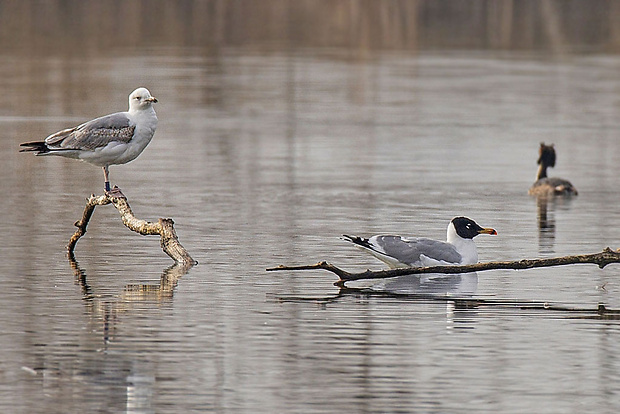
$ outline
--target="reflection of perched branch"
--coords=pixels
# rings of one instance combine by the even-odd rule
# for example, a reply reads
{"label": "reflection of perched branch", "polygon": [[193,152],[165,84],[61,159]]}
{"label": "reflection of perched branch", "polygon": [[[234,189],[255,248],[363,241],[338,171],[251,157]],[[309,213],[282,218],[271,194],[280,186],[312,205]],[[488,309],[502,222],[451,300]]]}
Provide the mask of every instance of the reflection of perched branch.
{"label": "reflection of perched branch", "polygon": [[516,261],[479,263],[470,265],[456,266],[442,266],[402,268],[378,271],[367,270],[359,273],[351,273],[326,262],[320,262],[313,265],[295,266],[280,266],[273,268],[265,269],[269,271],[298,270],[323,269],[336,274],[339,278],[335,285],[342,286],[349,281],[365,279],[381,279],[413,274],[424,274],[433,273],[456,274],[498,269],[506,269],[521,270],[534,268],[586,263],[597,264],[601,269],[611,263],[620,263],[620,250],[613,250],[608,247],[601,252],[595,254],[570,256],[542,259],[528,259]]}
{"label": "reflection of perched branch", "polygon": [[337,301],[347,295],[356,295],[363,294],[369,296],[375,296],[445,302],[449,302],[454,304],[455,309],[476,309],[484,307],[498,307],[525,310],[563,312],[574,314],[570,317],[585,319],[620,320],[620,310],[607,308],[603,303],[599,303],[594,307],[582,307],[566,306],[549,302],[512,299],[499,299],[456,297],[449,295],[441,295],[413,294],[372,290],[365,288],[352,288],[343,286],[337,294],[321,297],[280,296],[275,298],[281,302],[291,302],[295,303],[312,302],[322,305]]}
{"label": "reflection of perched branch", "polygon": [[92,289],[87,281],[86,274],[82,268],[79,265],[72,251],[68,252],[68,258],[72,269],[77,281],[82,288],[82,294],[84,300],[91,301],[94,297]]}
{"label": "reflection of perched branch", "polygon": [[80,266],[73,253],[69,251],[68,258],[77,282],[82,288],[82,297],[88,313],[94,318],[100,320],[103,324],[103,339],[106,345],[114,334],[119,314],[131,312],[134,308],[134,302],[146,302],[150,301],[161,304],[172,300],[178,280],[191,269],[194,263],[176,263],[164,270],[161,276],[159,284],[135,284],[127,285],[119,297],[102,296],[95,293],[87,280],[87,274]]}
{"label": "reflection of perched branch", "polygon": [[129,302],[149,300],[156,300],[159,302],[172,299],[179,278],[186,274],[192,266],[192,264],[184,264],[176,263],[163,271],[159,284],[138,284],[126,285],[121,297],[124,301]]}
{"label": "reflection of perched branch", "polygon": [[161,246],[164,252],[176,262],[182,264],[189,264],[193,265],[196,263],[180,243],[173,226],[174,224],[173,220],[168,218],[160,218],[157,223],[154,223],[139,219],[135,217],[125,197],[118,190],[116,193],[112,193],[99,196],[91,195],[88,199],[82,218],[75,223],[77,230],[71,238],[67,247],[69,254],[73,254],[77,241],[86,233],[87,226],[93,214],[95,207],[109,204],[113,204],[120,214],[124,225],[131,230],[143,235],[160,235]]}
{"label": "reflection of perched branch", "polygon": [[[159,284],[134,284],[126,285],[120,297],[126,306],[130,302],[153,300],[160,302],[171,300],[179,279],[186,274],[192,268],[193,264],[187,264],[175,263],[164,270],[160,278]],[[76,282],[82,287],[83,300],[92,301],[98,298],[89,284],[88,284],[86,272],[80,266],[73,254],[69,252],[68,257],[71,267],[76,278]],[[122,308],[118,304],[115,308]]]}

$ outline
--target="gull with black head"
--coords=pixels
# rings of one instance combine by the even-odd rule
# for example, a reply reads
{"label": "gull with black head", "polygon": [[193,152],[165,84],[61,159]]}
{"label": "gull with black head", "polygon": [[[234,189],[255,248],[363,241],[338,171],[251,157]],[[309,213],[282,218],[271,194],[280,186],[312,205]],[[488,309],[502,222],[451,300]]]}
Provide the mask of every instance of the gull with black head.
{"label": "gull with black head", "polygon": [[364,238],[355,236],[343,235],[344,239],[367,251],[374,256],[387,264],[390,268],[431,266],[442,265],[465,265],[477,263],[478,257],[477,250],[473,238],[480,234],[497,235],[496,231],[491,228],[483,228],[471,219],[464,217],[457,217],[452,219],[447,229],[447,242],[424,238],[407,238],[395,235],[376,235],[369,238]]}
{"label": "gull with black head", "polygon": [[54,155],[81,160],[103,168],[105,192],[110,195],[116,193],[123,195],[117,187],[111,192],[109,177],[109,165],[124,164],[136,159],[150,142],[155,132],[158,120],[152,104],[158,102],[145,87],[139,87],[129,95],[129,110],[125,112],[119,112],[94,119],[72,128],[65,129],[50,135],[43,141],[37,141],[24,143],[20,146],[27,147],[19,152],[35,151],[37,155]]}

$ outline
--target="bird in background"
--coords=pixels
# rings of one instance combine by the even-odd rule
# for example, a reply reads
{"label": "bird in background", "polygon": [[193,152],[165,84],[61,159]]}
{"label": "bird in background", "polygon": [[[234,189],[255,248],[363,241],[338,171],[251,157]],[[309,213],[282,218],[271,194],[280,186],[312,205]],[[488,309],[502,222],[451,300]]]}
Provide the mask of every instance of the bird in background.
{"label": "bird in background", "polygon": [[547,167],[555,167],[556,157],[556,153],[553,144],[547,145],[541,141],[539,149],[539,157],[537,162],[539,166],[537,172],[536,181],[530,188],[528,192],[531,195],[541,196],[560,195],[578,195],[577,189],[566,179],[555,177],[547,177]]}
{"label": "bird in background", "polygon": [[446,242],[425,238],[407,238],[395,235],[377,235],[367,238],[347,235],[343,235],[343,239],[367,251],[374,256],[387,264],[390,268],[444,265],[461,265],[474,264],[478,262],[477,248],[472,238],[482,234],[497,235],[496,229],[480,227],[475,221],[465,217],[454,217],[447,227],[447,238]]}
{"label": "bird in background", "polygon": [[128,163],[138,157],[150,142],[155,132],[158,120],[152,104],[159,102],[150,93],[148,89],[141,87],[133,91],[129,96],[129,111],[114,113],[91,120],[75,127],[62,130],[50,135],[43,141],[36,141],[23,143],[19,145],[26,148],[19,152],[35,152],[37,156],[54,155],[81,160],[103,168],[105,193],[111,195],[123,195],[117,187],[111,190],[109,178],[109,165]]}

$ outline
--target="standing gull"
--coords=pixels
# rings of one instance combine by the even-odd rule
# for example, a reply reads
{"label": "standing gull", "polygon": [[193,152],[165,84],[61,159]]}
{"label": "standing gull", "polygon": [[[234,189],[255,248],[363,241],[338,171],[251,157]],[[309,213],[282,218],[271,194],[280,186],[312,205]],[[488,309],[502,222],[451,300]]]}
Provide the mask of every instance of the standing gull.
{"label": "standing gull", "polygon": [[[82,160],[103,168],[106,193],[111,194],[109,178],[109,166],[115,164],[124,164],[136,159],[151,141],[157,126],[157,117],[152,104],[158,102],[146,88],[141,87],[133,91],[129,96],[129,110],[108,115],[91,120],[76,127],[65,129],[50,135],[43,141],[29,142],[20,144],[25,148],[19,152],[35,151],[37,155],[55,155]],[[116,186],[114,191],[120,193]]]}
{"label": "standing gull", "polygon": [[374,256],[387,264],[390,268],[444,265],[464,265],[477,263],[478,259],[477,250],[473,238],[480,234],[496,235],[497,233],[494,229],[481,227],[471,219],[464,217],[453,218],[447,228],[447,242],[423,238],[408,238],[392,235],[376,235],[367,239],[355,236],[343,235],[344,239],[369,252]]}

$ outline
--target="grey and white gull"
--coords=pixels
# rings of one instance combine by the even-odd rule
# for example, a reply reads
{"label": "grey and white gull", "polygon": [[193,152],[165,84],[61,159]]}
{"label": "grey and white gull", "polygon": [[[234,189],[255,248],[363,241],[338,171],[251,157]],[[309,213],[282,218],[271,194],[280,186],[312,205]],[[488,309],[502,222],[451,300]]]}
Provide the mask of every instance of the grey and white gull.
{"label": "grey and white gull", "polygon": [[[103,168],[105,193],[112,193],[109,180],[109,165],[128,163],[138,157],[150,142],[155,132],[158,120],[152,104],[159,101],[143,86],[133,91],[129,96],[129,111],[114,113],[91,120],[75,127],[62,130],[50,135],[43,141],[26,142],[20,145],[26,147],[19,152],[35,151],[37,155],[54,155],[81,160]],[[116,186],[114,190],[121,194]]]}
{"label": "grey and white gull", "polygon": [[447,242],[424,238],[407,238],[395,235],[376,235],[369,238],[364,238],[355,236],[343,235],[344,239],[367,251],[374,256],[387,264],[390,268],[444,265],[461,265],[474,264],[478,262],[477,248],[472,238],[480,234],[498,235],[495,229],[482,227],[472,220],[465,217],[454,217],[447,228]]}

